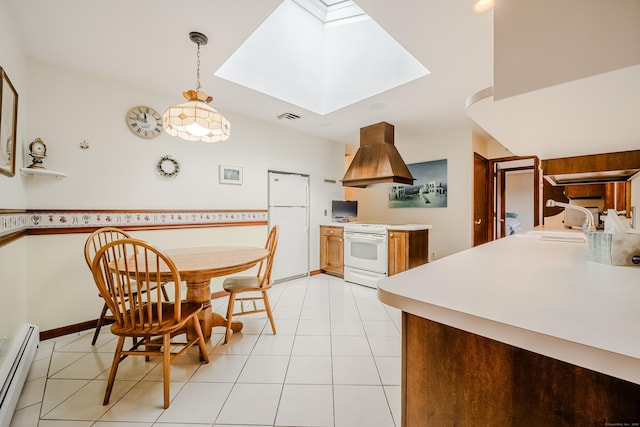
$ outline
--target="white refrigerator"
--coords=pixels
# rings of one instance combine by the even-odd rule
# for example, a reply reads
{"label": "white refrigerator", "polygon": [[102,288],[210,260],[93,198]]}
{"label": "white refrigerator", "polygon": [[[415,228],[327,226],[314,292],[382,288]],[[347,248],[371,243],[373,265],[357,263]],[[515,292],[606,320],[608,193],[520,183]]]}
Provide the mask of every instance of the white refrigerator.
{"label": "white refrigerator", "polygon": [[279,237],[272,272],[272,281],[278,282],[308,275],[309,271],[309,177],[305,175],[274,172],[269,172],[268,197],[268,216],[269,228],[275,225],[279,225]]}

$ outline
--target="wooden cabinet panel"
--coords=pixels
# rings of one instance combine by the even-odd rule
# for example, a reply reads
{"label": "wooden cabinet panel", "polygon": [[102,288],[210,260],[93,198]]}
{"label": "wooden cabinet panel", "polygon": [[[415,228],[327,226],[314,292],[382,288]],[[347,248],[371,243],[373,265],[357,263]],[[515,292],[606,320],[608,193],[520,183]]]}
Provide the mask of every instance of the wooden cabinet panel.
{"label": "wooden cabinet panel", "polygon": [[428,262],[428,230],[389,230],[388,235],[388,275],[390,276],[426,263]]}
{"label": "wooden cabinet panel", "polygon": [[329,226],[320,226],[320,268],[323,272],[336,275],[342,277],[344,272],[344,258],[343,227]]}
{"label": "wooden cabinet panel", "polygon": [[402,427],[443,426],[582,426],[633,425],[640,420],[640,385],[626,381],[441,324],[403,312],[402,367]]}

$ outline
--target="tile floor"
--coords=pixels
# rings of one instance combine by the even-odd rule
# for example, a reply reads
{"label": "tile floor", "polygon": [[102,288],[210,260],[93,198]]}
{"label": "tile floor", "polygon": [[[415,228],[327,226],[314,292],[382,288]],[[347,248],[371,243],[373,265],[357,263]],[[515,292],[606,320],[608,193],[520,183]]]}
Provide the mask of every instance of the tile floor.
{"label": "tile floor", "polygon": [[[107,327],[103,330],[95,347],[90,344],[93,330],[41,342],[10,427],[47,427],[248,426],[296,426],[373,427],[400,426],[401,333],[401,312],[378,302],[375,290],[346,282],[328,275],[317,275],[275,285],[270,294],[278,333],[274,336],[263,313],[240,318],[244,324],[242,333],[234,335],[228,345],[222,345],[223,328],[215,328],[209,344],[211,364],[199,364],[196,349],[175,361],[171,368],[171,406],[162,410],[162,376],[159,358],[146,363],[142,357],[130,357],[121,363],[109,406],[101,405],[116,340]],[[214,311],[225,312],[226,298],[212,301]]]}

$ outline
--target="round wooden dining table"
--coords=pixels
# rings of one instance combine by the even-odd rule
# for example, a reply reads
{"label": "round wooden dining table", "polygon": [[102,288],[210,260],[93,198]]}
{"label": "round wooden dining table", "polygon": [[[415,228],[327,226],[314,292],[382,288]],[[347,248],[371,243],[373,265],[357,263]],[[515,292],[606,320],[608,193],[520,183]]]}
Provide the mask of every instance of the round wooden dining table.
{"label": "round wooden dining table", "polygon": [[[186,301],[203,303],[203,309],[199,317],[205,339],[209,339],[213,326],[226,326],[226,319],[221,315],[211,311],[211,290],[210,283],[212,278],[233,274],[249,269],[268,256],[269,252],[265,248],[259,247],[237,246],[210,246],[208,247],[197,247],[170,249],[165,249],[161,251],[171,258],[179,271],[182,280],[186,282],[187,288]],[[232,322],[232,329],[235,333],[242,329],[242,322]]]}

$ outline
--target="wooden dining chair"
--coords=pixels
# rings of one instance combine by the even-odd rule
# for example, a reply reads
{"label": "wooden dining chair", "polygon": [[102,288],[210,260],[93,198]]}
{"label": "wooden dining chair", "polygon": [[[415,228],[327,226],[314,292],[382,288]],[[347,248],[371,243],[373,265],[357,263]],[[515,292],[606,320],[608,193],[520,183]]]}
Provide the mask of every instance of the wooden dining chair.
{"label": "wooden dining chair", "polygon": [[[129,238],[133,237],[121,229],[114,227],[104,227],[96,230],[86,239],[84,250],[84,255],[89,269],[91,270],[94,257],[100,248],[112,241],[124,238]],[[92,341],[92,345],[95,345],[102,326],[104,325],[105,321],[114,321],[113,316],[109,312],[106,302],[103,305],[101,313],[98,319],[96,327]],[[164,284],[161,284],[162,295],[166,302],[169,300]],[[155,289],[155,283],[153,287]]]}
{"label": "wooden dining chair", "polygon": [[[202,303],[181,301],[181,281],[179,272],[170,258],[148,243],[137,239],[126,238],[108,243],[98,250],[92,264],[92,271],[96,285],[114,318],[114,322],[111,326],[111,332],[119,337],[108,380],[103,405],[108,404],[120,362],[129,356],[145,356],[147,361],[152,356],[161,356],[163,367],[164,399],[164,409],[168,408],[170,393],[170,364],[177,357],[183,354],[194,344],[198,344],[201,361],[209,362],[204,339],[198,316],[202,309]],[[153,285],[164,281],[174,285],[174,301],[163,301],[161,294],[161,287]],[[125,337],[137,338],[132,347],[124,350]],[[187,338],[176,341],[171,339],[188,332]],[[172,351],[172,347],[183,347],[178,351]],[[139,287],[144,287],[144,292],[139,291]]]}
{"label": "wooden dining chair", "polygon": [[[275,225],[270,230],[265,246],[269,253],[267,257],[260,262],[256,276],[233,276],[226,278],[223,282],[223,289],[229,293],[229,299],[227,311],[227,323],[224,344],[228,342],[231,332],[232,317],[262,312],[266,312],[270,322],[273,333],[276,334],[276,330],[272,312],[268,298],[267,291],[272,287],[271,272],[278,241],[279,226]],[[240,311],[234,312],[237,300],[240,302]],[[263,301],[263,308],[259,307],[255,302],[261,300]],[[251,295],[239,297],[238,294],[251,293]],[[249,302],[252,304],[247,308],[245,308],[245,302]]]}

